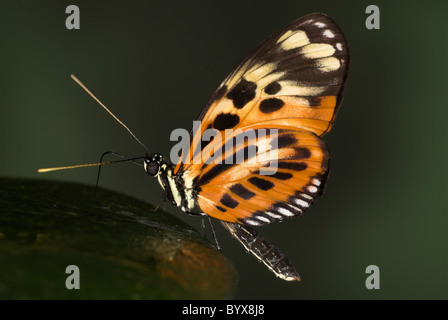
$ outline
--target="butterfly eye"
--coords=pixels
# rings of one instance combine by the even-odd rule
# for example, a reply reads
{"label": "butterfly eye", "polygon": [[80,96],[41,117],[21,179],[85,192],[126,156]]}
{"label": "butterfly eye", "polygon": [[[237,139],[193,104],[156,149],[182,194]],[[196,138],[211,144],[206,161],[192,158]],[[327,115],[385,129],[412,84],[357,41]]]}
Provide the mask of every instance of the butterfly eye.
{"label": "butterfly eye", "polygon": [[145,160],[144,163],[144,168],[147,173],[151,176],[155,176],[159,173],[160,165],[157,161]]}
{"label": "butterfly eye", "polygon": [[163,159],[162,155],[158,153],[154,153],[154,154],[148,157],[148,161],[161,162],[162,158]]}

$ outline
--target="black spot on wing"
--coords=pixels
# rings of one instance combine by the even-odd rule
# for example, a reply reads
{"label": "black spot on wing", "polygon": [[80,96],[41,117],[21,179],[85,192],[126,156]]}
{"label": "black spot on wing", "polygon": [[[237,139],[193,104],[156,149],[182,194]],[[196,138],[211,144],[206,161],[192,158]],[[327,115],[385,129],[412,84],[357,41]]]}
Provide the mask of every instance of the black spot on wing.
{"label": "black spot on wing", "polygon": [[295,159],[307,159],[311,157],[311,151],[308,149],[304,147],[298,147],[294,149],[296,153],[295,155]]}
{"label": "black spot on wing", "polygon": [[268,114],[276,111],[280,109],[284,106],[284,104],[283,100],[275,98],[264,99],[260,104],[259,109],[262,113]]}
{"label": "black spot on wing", "polygon": [[231,192],[244,199],[247,200],[255,196],[255,193],[254,193],[246,188],[242,185],[240,184],[236,184],[229,188]]}
{"label": "black spot on wing", "polygon": [[226,209],[221,207],[217,205],[216,208],[217,209],[221,211],[222,212],[226,212],[227,210]]}
{"label": "black spot on wing", "polygon": [[255,98],[257,85],[253,82],[248,81],[243,78],[239,83],[235,85],[232,89],[227,95],[228,98],[233,101],[234,106],[239,109],[243,108],[246,104]]}
{"label": "black spot on wing", "polygon": [[194,187],[196,191],[199,192],[201,191],[201,189],[197,184],[199,177],[200,176],[195,176],[193,179],[192,183],[193,189]]}
{"label": "black spot on wing", "polygon": [[301,171],[306,170],[308,166],[306,163],[302,162],[283,161],[279,161],[278,164],[278,168],[281,169],[288,169],[296,171]]}
{"label": "black spot on wing", "polygon": [[318,96],[309,96],[311,97],[307,97],[308,103],[309,101],[309,106],[312,107],[320,106],[321,104],[322,97]]}
{"label": "black spot on wing", "polygon": [[279,149],[284,148],[295,145],[299,142],[298,141],[294,134],[281,134],[277,139],[277,146]]}
{"label": "black spot on wing", "polygon": [[223,194],[225,195],[221,198],[220,202],[227,207],[232,208],[233,208],[237,207],[239,203],[227,194]]}
{"label": "black spot on wing", "polygon": [[274,184],[268,180],[256,177],[252,177],[248,179],[249,182],[258,188],[265,191],[272,189],[274,186]]}
{"label": "black spot on wing", "polygon": [[286,172],[280,172],[278,171],[274,174],[269,176],[280,180],[287,180],[292,178],[294,176],[290,173]]}
{"label": "black spot on wing", "polygon": [[264,92],[270,95],[275,95],[277,93],[281,90],[281,85],[277,82],[272,82],[272,83],[265,87]]}
{"label": "black spot on wing", "polygon": [[238,124],[240,120],[238,115],[227,113],[220,113],[215,119],[213,123],[213,127],[216,129],[222,131],[220,130],[230,129],[234,127]]}

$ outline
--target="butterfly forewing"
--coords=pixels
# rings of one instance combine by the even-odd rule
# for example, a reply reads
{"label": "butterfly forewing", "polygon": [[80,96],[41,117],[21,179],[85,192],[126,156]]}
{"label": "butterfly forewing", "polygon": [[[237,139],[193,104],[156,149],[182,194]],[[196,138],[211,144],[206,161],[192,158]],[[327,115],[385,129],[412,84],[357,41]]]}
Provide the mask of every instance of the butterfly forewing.
{"label": "butterfly forewing", "polygon": [[[190,154],[184,158],[192,161],[194,147],[200,145],[202,134],[208,128],[223,130],[247,126],[256,123],[270,125],[287,125],[308,130],[321,136],[330,130],[343,94],[343,91],[348,73],[349,59],[348,47],[340,28],[324,14],[311,14],[294,22],[269,38],[243,59],[240,63],[227,77],[214,93],[199,116],[201,127],[192,138]],[[182,161],[180,161],[175,172],[181,169]]]}

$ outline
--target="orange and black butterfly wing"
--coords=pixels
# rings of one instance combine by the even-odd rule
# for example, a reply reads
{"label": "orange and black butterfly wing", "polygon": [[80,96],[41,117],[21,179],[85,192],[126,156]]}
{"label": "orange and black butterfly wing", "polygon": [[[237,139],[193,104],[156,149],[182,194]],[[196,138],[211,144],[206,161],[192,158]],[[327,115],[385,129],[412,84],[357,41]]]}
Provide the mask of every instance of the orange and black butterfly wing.
{"label": "orange and black butterfly wing", "polygon": [[341,102],[349,68],[349,51],[344,35],[336,24],[324,14],[312,14],[299,19],[273,35],[242,60],[217,89],[209,100],[198,118],[202,122],[198,131],[192,133],[191,144],[187,154],[183,154],[175,169],[175,173],[187,170],[189,163],[197,162],[199,154],[207,143],[201,142],[204,131],[211,128],[221,131],[257,124],[274,125],[285,125],[300,128],[322,136],[330,130],[335,118],[338,107]]}
{"label": "orange and black butterfly wing", "polygon": [[[205,148],[203,153],[205,164],[191,165],[191,174],[198,175],[193,184],[197,194],[197,201],[201,209],[210,216],[228,222],[256,226],[279,221],[302,214],[322,192],[324,187],[329,168],[329,155],[325,144],[315,133],[287,126],[265,127],[259,125],[244,127],[227,138],[224,143],[213,141]],[[225,153],[226,146],[234,145],[233,151]],[[214,155],[213,163],[208,162],[210,153]],[[241,136],[245,137],[244,142],[237,142]],[[253,133],[249,138],[246,133]],[[242,160],[238,161],[239,155]]]}
{"label": "orange and black butterfly wing", "polygon": [[[329,131],[334,120],[336,112],[342,98],[344,86],[348,75],[349,57],[348,47],[344,35],[336,24],[324,14],[311,14],[295,21],[263,42],[260,46],[246,56],[227,77],[214,93],[198,119],[219,130],[277,119],[286,118],[290,120],[296,118],[302,120],[297,122],[298,126],[320,135]],[[312,107],[315,112],[310,112]]]}

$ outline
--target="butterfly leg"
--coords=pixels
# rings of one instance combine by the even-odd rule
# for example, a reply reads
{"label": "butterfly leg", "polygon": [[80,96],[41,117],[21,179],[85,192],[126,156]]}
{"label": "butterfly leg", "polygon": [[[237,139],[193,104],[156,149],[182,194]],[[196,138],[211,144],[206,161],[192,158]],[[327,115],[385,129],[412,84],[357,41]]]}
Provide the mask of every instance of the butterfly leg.
{"label": "butterfly leg", "polygon": [[[123,161],[129,161],[135,164],[142,166],[142,165],[134,160],[138,158],[133,158],[131,159],[113,151],[106,151],[101,155],[100,160],[99,162],[102,163],[105,156],[108,155],[112,155],[117,157],[121,159],[123,159]],[[95,201],[99,206],[104,207],[107,205],[102,204],[98,199],[97,193],[99,185],[99,182],[101,170],[102,165],[98,165],[98,170],[96,182],[94,195]]]}
{"label": "butterfly leg", "polygon": [[[101,164],[98,168],[98,170],[96,182],[94,196],[95,201],[100,207],[104,207],[107,205],[102,204],[98,199],[98,192],[99,182],[101,170]],[[106,151],[108,152],[103,153],[100,158],[100,163],[103,162],[103,158],[108,154],[112,154],[115,152],[110,151]]]}
{"label": "butterfly leg", "polygon": [[207,216],[207,218],[209,222],[212,232],[216,247],[219,251],[223,251],[222,250],[218,242],[214,228],[212,224],[210,216]]}
{"label": "butterfly leg", "polygon": [[206,238],[206,234],[205,229],[206,228],[205,223],[205,216],[202,216],[201,219],[201,236],[204,238]]}
{"label": "butterfly leg", "polygon": [[205,219],[207,219],[209,223],[215,243],[217,250],[222,251],[222,250],[217,239],[217,237],[213,226],[211,221],[211,217],[204,213],[200,213],[199,215],[201,216],[201,233],[202,237],[206,238],[206,232]]}
{"label": "butterfly leg", "polygon": [[164,192],[163,192],[161,197],[156,207],[155,206],[153,210],[154,212],[159,210],[161,206],[162,202],[163,204],[163,209],[165,212],[166,208],[166,192],[164,189]]}
{"label": "butterfly leg", "polygon": [[[164,190],[164,191],[157,206],[151,210],[154,212],[158,211],[162,203],[163,203],[163,211],[165,214],[166,210],[166,201],[167,197],[166,194],[166,190]],[[163,224],[164,213],[163,215],[162,213],[159,223],[159,228],[161,228]]]}

